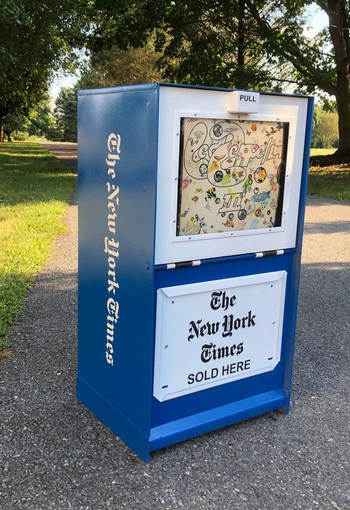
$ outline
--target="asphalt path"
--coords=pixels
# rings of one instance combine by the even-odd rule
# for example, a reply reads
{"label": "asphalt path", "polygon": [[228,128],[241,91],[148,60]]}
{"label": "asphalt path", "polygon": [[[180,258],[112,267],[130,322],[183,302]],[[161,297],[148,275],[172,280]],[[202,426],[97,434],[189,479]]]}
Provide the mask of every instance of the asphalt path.
{"label": "asphalt path", "polygon": [[66,217],[68,231],[57,238],[53,255],[35,280],[25,304],[23,313],[11,338],[15,354],[0,363],[0,506],[1,510],[34,509],[126,509],[245,510],[297,509],[346,510],[350,508],[350,341],[350,270],[350,204],[310,197],[307,205],[291,408],[289,416],[273,412],[187,441],[153,453],[147,465],[76,399],[75,388],[76,369],[77,251],[77,208],[75,194]]}
{"label": "asphalt path", "polygon": [[55,142],[48,142],[46,143],[42,143],[42,145],[59,159],[64,164],[69,167],[72,171],[72,173],[77,173],[77,143],[71,143],[65,142],[67,143]]}

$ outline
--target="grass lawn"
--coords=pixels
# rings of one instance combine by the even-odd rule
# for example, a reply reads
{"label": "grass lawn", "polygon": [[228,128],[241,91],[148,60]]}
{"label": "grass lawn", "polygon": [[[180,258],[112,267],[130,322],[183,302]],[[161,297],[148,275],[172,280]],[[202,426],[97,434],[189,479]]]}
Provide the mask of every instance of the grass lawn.
{"label": "grass lawn", "polygon": [[334,149],[311,149],[310,154],[310,156],[330,155],[335,153],[334,152],[338,149],[332,148]]}
{"label": "grass lawn", "polygon": [[34,142],[15,142],[0,144],[0,357],[4,356],[9,346],[7,337],[17,319],[33,277],[40,269],[51,250],[52,242],[55,235],[64,231],[62,217],[68,203],[75,179],[68,168],[63,165],[50,153],[39,144]]}
{"label": "grass lawn", "polygon": [[[350,202],[350,165],[344,165],[346,164],[323,167],[315,167],[311,166],[309,170],[308,187],[308,193],[322,197],[343,201]],[[311,149],[311,156],[333,154],[336,149]]]}

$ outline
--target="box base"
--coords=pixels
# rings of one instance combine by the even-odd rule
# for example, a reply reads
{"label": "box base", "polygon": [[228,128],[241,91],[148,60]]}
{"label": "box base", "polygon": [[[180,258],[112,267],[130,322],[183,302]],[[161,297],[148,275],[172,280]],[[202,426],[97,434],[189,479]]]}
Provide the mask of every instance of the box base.
{"label": "box base", "polygon": [[78,376],[77,381],[77,393],[78,399],[131,448],[136,453],[147,463],[149,459],[149,453],[156,450],[217,429],[278,409],[288,410],[288,398],[283,388],[257,395],[240,401],[216,408],[152,428],[148,436],[139,429],[91,387]]}

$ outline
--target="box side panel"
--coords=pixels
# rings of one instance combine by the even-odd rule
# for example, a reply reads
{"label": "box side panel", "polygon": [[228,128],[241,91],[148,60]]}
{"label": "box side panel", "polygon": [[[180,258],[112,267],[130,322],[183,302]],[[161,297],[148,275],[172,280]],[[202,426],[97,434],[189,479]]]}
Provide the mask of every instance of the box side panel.
{"label": "box side panel", "polygon": [[[153,284],[156,159],[157,141],[158,87],[149,90],[117,91],[109,94],[79,95],[78,165],[79,179],[79,282],[78,397],[105,422],[118,423],[116,432],[136,450],[136,446],[130,440],[130,434],[123,434],[123,423],[130,422],[135,430],[140,430],[140,442],[149,436],[152,377],[154,321]],[[105,415],[114,411],[126,419],[120,421]],[[95,405],[96,398],[109,404],[105,406]],[[103,417],[99,415],[98,408],[105,408]],[[79,395],[79,388],[84,387],[84,392]],[[88,388],[93,392],[90,398]]]}

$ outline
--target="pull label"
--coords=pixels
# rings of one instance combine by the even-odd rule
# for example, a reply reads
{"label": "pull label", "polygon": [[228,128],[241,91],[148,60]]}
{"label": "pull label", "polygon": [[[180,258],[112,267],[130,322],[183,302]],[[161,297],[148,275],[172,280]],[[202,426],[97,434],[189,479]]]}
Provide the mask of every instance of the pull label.
{"label": "pull label", "polygon": [[252,92],[244,91],[232,91],[227,94],[227,111],[230,113],[257,113],[259,110],[259,104],[260,94]]}

